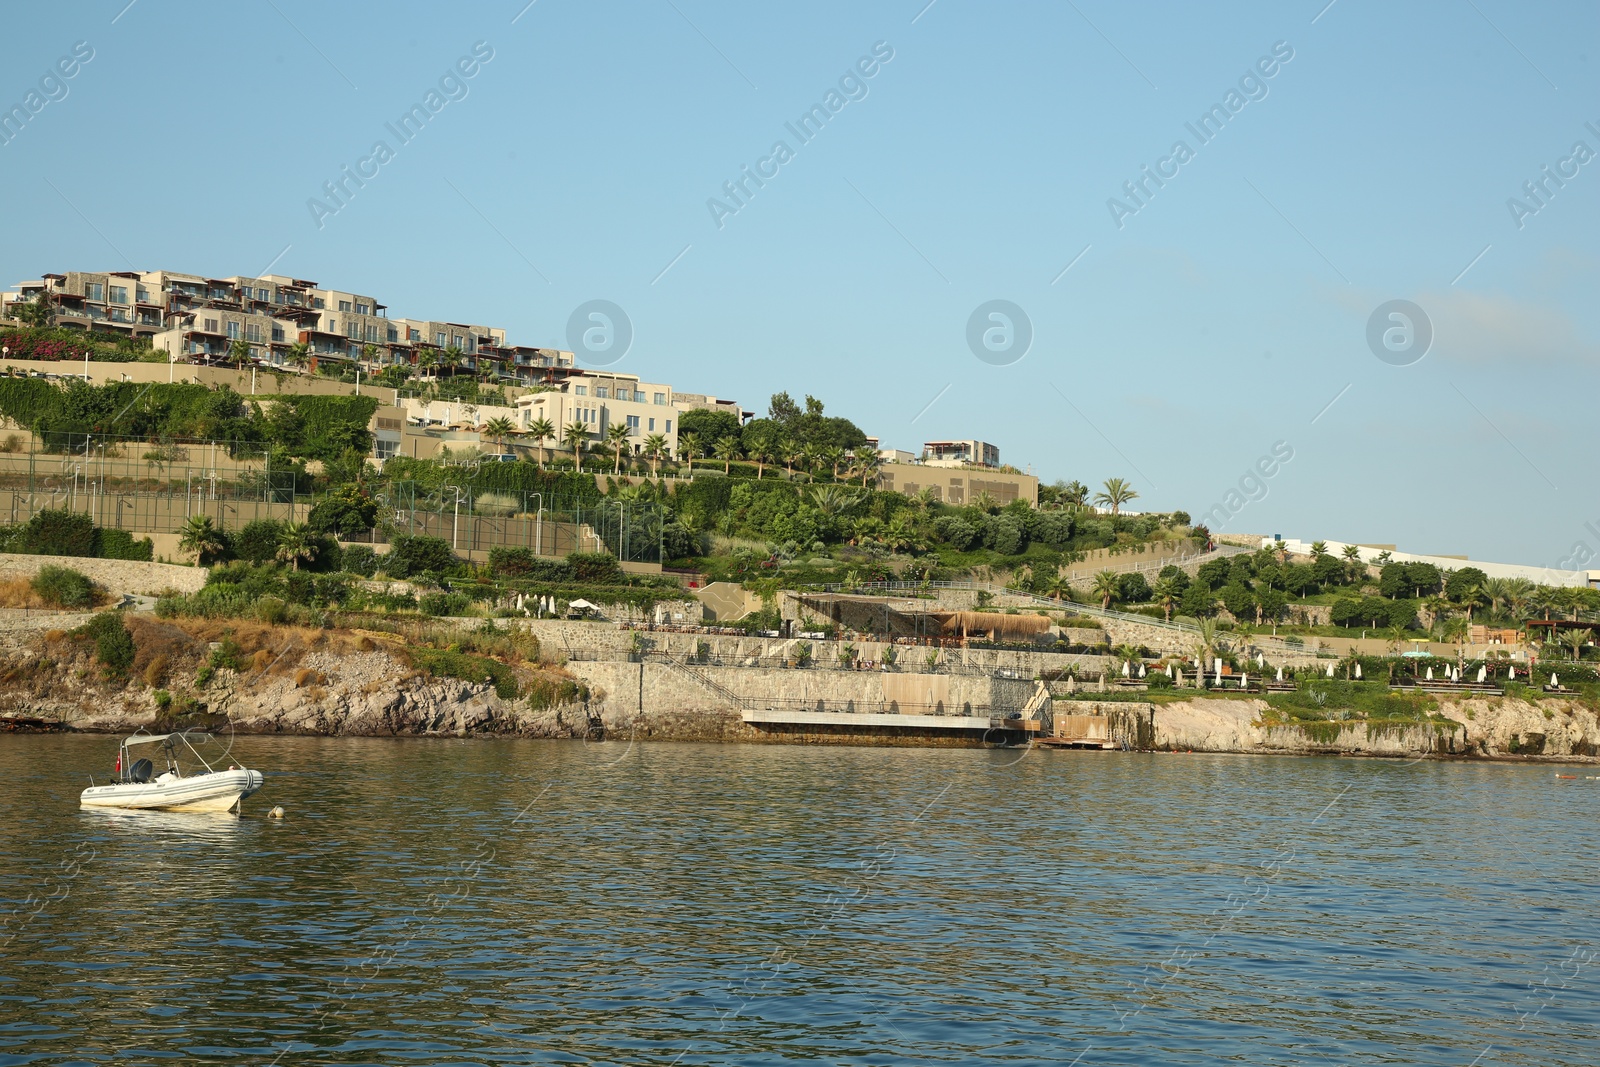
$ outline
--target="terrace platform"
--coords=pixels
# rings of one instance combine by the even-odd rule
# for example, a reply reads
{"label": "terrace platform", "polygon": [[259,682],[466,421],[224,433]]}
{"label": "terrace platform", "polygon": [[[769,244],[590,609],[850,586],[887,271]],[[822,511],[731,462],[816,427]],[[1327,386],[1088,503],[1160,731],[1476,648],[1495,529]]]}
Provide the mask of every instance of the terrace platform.
{"label": "terrace platform", "polygon": [[1039,728],[1039,720],[1032,719],[992,717],[988,716],[834,712],[799,709],[748,709],[741,712],[744,723],[755,725],[817,726],[856,730],[863,728],[888,728],[945,731],[987,731],[996,730],[1036,733]]}

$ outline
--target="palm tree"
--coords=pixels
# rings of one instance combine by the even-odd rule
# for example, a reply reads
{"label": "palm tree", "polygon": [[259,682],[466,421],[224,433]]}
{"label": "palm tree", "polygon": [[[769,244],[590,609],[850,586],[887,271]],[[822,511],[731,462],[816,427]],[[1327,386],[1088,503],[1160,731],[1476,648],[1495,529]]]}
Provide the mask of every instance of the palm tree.
{"label": "palm tree", "polygon": [[1572,629],[1561,635],[1561,641],[1571,649],[1574,663],[1582,659],[1582,650],[1589,636],[1589,631],[1584,629]]}
{"label": "palm tree", "polygon": [[286,359],[290,364],[298,369],[302,369],[308,364],[310,359],[308,343],[301,341],[290,345],[286,353]]}
{"label": "palm tree", "polygon": [[1173,611],[1181,596],[1177,580],[1173,577],[1158,579],[1153,588],[1154,599],[1164,610],[1166,621],[1170,622]]}
{"label": "palm tree", "polygon": [[998,509],[998,504],[994,497],[986,490],[981,490],[974,495],[968,504],[980,511],[987,513]]}
{"label": "palm tree", "polygon": [[725,461],[725,475],[731,474],[731,461],[740,458],[741,454],[738,440],[730,435],[722,438],[716,442],[713,452],[716,458]]}
{"label": "palm tree", "polygon": [[1524,578],[1514,578],[1508,580],[1508,587],[1507,598],[1508,608],[1515,618],[1520,619],[1525,612],[1529,597],[1534,592],[1536,588],[1532,582]]}
{"label": "palm tree", "polygon": [[855,502],[852,491],[837,485],[826,484],[811,488],[809,496],[811,506],[831,518],[836,518],[844,514]]}
{"label": "palm tree", "polygon": [[845,461],[847,454],[844,449],[837,446],[828,446],[822,450],[819,456],[820,462],[831,469],[833,481],[839,481],[839,468]]}
{"label": "palm tree", "polygon": [[1459,590],[1455,601],[1465,612],[1466,621],[1470,625],[1473,609],[1484,602],[1484,593],[1477,583],[1466,583]]}
{"label": "palm tree", "polygon": [[1482,583],[1482,591],[1489,603],[1491,615],[1499,616],[1502,605],[1508,602],[1512,594],[1510,582],[1503,578],[1491,577]]}
{"label": "palm tree", "polygon": [[1198,620],[1197,632],[1196,651],[1204,664],[1208,664],[1215,654],[1223,649],[1223,643],[1217,625],[1216,620],[1207,618]]}
{"label": "palm tree", "polygon": [[[417,359],[419,369],[425,372],[436,371],[440,363],[440,356],[437,350],[431,348],[427,348],[422,350]],[[437,380],[436,373],[432,377]]]}
{"label": "palm tree", "polygon": [[626,422],[614,422],[605,429],[605,444],[611,446],[611,451],[616,454],[616,466],[611,470],[611,474],[622,474],[622,453],[627,450],[627,440],[630,436]]}
{"label": "palm tree", "polygon": [[1111,602],[1120,592],[1121,575],[1115,571],[1107,569],[1097,573],[1094,580],[1093,591],[1094,595],[1101,598],[1101,606],[1103,610],[1108,609]]}
{"label": "palm tree", "polygon": [[541,417],[530,423],[527,432],[535,438],[538,449],[540,466],[544,461],[544,442],[555,435],[555,427],[547,417]]}
{"label": "palm tree", "polygon": [[620,474],[621,459],[629,444],[630,430],[625,423],[612,423],[608,428],[605,435],[606,442],[614,451],[615,457],[614,474]]}
{"label": "palm tree", "polygon": [[863,448],[855,450],[854,459],[851,471],[852,476],[859,475],[862,479],[862,487],[866,488],[870,479],[875,480],[881,466],[881,457],[877,449],[870,448]]}
{"label": "palm tree", "polygon": [[793,480],[796,463],[802,463],[806,454],[806,448],[789,438],[780,444],[778,451],[779,458],[784,463],[789,480]]}
{"label": "palm tree", "polygon": [[279,533],[275,555],[276,559],[281,562],[290,562],[294,570],[298,571],[299,562],[303,559],[309,561],[315,556],[316,550],[309,527],[305,523],[292,521],[284,524]]}
{"label": "palm tree", "polygon": [[1360,557],[1360,548],[1356,545],[1346,545],[1342,551],[1343,558],[1346,562],[1346,567],[1348,579],[1353,582],[1364,572],[1365,566]]}
{"label": "palm tree", "polygon": [[226,543],[221,533],[216,528],[211,517],[206,515],[194,515],[187,520],[181,529],[179,545],[181,550],[195,553],[197,565],[201,566],[220,557],[226,549]]}
{"label": "palm tree", "polygon": [[502,453],[505,447],[505,438],[515,433],[515,426],[509,418],[502,416],[498,416],[488,421],[482,430],[498,443]]}
{"label": "palm tree", "polygon": [[689,471],[692,477],[693,469],[693,461],[702,454],[699,436],[691,431],[679,434],[677,452],[678,456],[687,462]]}
{"label": "palm tree", "polygon": [[1103,490],[1095,494],[1094,501],[1097,505],[1109,507],[1114,515],[1119,513],[1122,505],[1138,497],[1138,493],[1123,478],[1113,477],[1106,480],[1103,484]]}
{"label": "palm tree", "polygon": [[1089,494],[1088,486],[1074,479],[1066,484],[1057,497],[1065,504],[1081,508],[1087,501]]}
{"label": "palm tree", "polygon": [[1541,613],[1544,620],[1549,622],[1551,613],[1559,605],[1560,599],[1555,589],[1547,586],[1539,585],[1527,596],[1527,605],[1531,610]]}
{"label": "palm tree", "polygon": [[760,439],[748,452],[748,458],[756,462],[758,469],[758,481],[762,478],[765,465],[774,461],[775,455],[773,446],[769,439]]}
{"label": "palm tree", "polygon": [[589,429],[586,423],[579,421],[574,421],[566,426],[562,435],[563,442],[569,446],[573,452],[575,468],[581,470],[581,453],[589,438]]}
{"label": "palm tree", "polygon": [[452,379],[463,362],[463,353],[459,348],[452,345],[446,348],[443,354],[439,359],[439,364],[450,371]]}
{"label": "palm tree", "polygon": [[1059,572],[1048,581],[1043,591],[1045,595],[1049,596],[1058,603],[1065,598],[1070,600],[1071,594],[1071,587],[1070,580],[1063,574]]}
{"label": "palm tree", "polygon": [[229,355],[236,364],[236,369],[242,369],[242,365],[245,359],[249,358],[251,353],[251,347],[247,341],[241,338],[236,338],[229,343]]}
{"label": "palm tree", "polygon": [[1385,635],[1388,639],[1388,649],[1391,654],[1397,653],[1406,639],[1406,631],[1404,626],[1392,625],[1385,630]]}
{"label": "palm tree", "polygon": [[668,443],[666,437],[661,434],[651,434],[644,439],[643,446],[644,454],[650,459],[652,472],[652,476],[657,475],[659,462],[668,451]]}

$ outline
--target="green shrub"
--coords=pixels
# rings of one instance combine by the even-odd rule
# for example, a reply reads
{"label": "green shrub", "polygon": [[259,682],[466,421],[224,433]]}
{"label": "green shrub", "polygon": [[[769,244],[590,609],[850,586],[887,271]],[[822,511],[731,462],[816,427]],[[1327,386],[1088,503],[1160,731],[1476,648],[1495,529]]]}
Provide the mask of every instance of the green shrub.
{"label": "green shrub", "polygon": [[84,575],[73,569],[57,566],[43,566],[32,580],[32,589],[48,603],[59,608],[87,608],[93,605],[95,585]]}
{"label": "green shrub", "polygon": [[150,561],[154,559],[152,538],[136,538],[129,532],[114,528],[96,528],[94,535],[94,555],[100,558],[139,561]]}
{"label": "green shrub", "polygon": [[497,695],[507,699],[516,698],[518,690],[515,674],[509,666],[489,658],[449,649],[413,648],[410,653],[416,667],[438,677],[450,677],[473,683],[493,683]]}
{"label": "green shrub", "polygon": [[379,560],[373,548],[363,545],[351,545],[344,548],[342,568],[347,572],[370,578],[377,572]]}
{"label": "green shrub", "polygon": [[64,556],[93,557],[95,545],[95,527],[89,515],[65,510],[47,510],[36,513],[18,532],[19,551],[25,553]]}
{"label": "green shrub", "polygon": [[395,578],[405,578],[424,573],[441,573],[453,566],[457,560],[448,542],[443,539],[419,535],[407,535],[401,534],[394,537],[390,553],[384,557],[382,566],[385,573]]}
{"label": "green shrub", "polygon": [[426,615],[435,616],[460,616],[466,614],[471,602],[469,597],[460,593],[446,593],[436,592],[423,595],[418,602],[421,612]]}
{"label": "green shrub", "polygon": [[257,519],[244,525],[234,537],[234,551],[239,559],[254,563],[267,563],[275,561],[279,538],[284,524],[273,519]]}
{"label": "green shrub", "polygon": [[84,637],[94,641],[97,660],[116,671],[124,671],[132,666],[135,653],[134,643],[121,614],[115,611],[107,611],[98,614],[86,624],[73,632],[74,636]]}

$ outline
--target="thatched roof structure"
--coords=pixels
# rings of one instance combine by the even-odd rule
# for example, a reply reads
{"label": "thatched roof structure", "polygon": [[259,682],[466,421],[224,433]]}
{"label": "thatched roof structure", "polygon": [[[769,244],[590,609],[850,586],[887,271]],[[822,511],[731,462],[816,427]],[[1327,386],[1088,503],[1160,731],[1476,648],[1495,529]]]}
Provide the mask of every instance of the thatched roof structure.
{"label": "thatched roof structure", "polygon": [[943,634],[954,636],[976,633],[985,633],[996,639],[1029,638],[1049,631],[1052,622],[1046,617],[1034,614],[1019,614],[1013,615],[994,612],[958,611],[936,613]]}

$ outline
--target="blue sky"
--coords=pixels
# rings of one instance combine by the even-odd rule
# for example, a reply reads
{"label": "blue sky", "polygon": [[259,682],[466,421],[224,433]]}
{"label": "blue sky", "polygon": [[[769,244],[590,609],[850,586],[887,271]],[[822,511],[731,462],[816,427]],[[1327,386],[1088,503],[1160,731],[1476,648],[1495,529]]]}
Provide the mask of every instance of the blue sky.
{"label": "blue sky", "polygon": [[[276,0],[227,5],[117,1],[14,9],[0,44],[0,104],[19,104],[79,41],[94,51],[0,150],[0,282],[71,269],[179,269],[221,276],[272,271],[374,294],[396,314],[505,325],[515,342],[565,345],[568,315],[587,299],[610,299],[630,315],[636,340],[617,368],[763,409],[771,392],[812,393],[890,446],[914,449],[925,439],[980,436],[1045,479],[1129,477],[1147,508],[1207,511],[1280,441],[1293,450],[1256,501],[1236,497],[1224,530],[1399,543],[1403,548],[1554,565],[1582,541],[1600,555],[1592,413],[1597,395],[1600,160],[1576,161],[1576,141],[1599,153],[1600,8],[1583,4],[1302,2],[1269,4],[935,3],[756,5],[689,0],[356,6]],[[1432,348],[1409,366],[1378,360],[1366,341],[1373,310],[1394,299],[1414,302],[1432,324]],[[968,317],[994,298],[1020,306],[1034,335],[1023,359],[980,361],[967,344]],[[707,206],[745,166],[777,172],[732,215]],[[1130,215],[1107,207],[1147,165],[1177,171]],[[1517,219],[1507,205],[1545,166],[1577,171]],[[845,103],[807,143],[786,128],[833,89]],[[442,105],[408,142],[386,128],[433,89]],[[345,165],[377,172],[339,206],[322,192]],[[1186,128],[1217,103],[1229,117],[1204,144]],[[493,56],[454,82],[446,76],[475,47]],[[1163,163],[1182,139],[1193,158]],[[381,139],[393,157],[363,164]]]}

